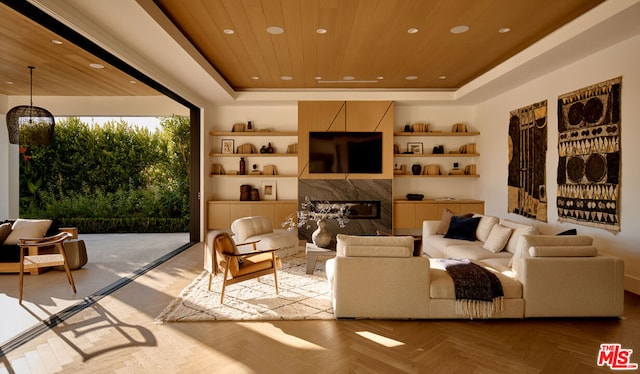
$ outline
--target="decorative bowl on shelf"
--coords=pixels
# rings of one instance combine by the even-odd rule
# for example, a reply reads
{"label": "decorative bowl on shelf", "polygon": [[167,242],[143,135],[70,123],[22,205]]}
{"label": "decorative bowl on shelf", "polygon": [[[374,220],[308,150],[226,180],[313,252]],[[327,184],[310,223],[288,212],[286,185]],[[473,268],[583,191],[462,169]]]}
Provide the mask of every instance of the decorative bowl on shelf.
{"label": "decorative bowl on shelf", "polygon": [[418,201],[423,199],[424,197],[424,195],[422,194],[411,194],[411,193],[406,195],[407,200],[414,201]]}

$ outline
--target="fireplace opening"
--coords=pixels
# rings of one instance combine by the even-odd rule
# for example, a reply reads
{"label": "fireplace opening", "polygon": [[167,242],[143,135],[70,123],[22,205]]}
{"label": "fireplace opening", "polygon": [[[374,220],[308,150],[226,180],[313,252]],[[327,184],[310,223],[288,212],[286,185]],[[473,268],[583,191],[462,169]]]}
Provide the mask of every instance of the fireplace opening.
{"label": "fireplace opening", "polygon": [[316,208],[321,209],[328,205],[337,204],[346,205],[349,210],[347,217],[352,220],[359,219],[381,219],[381,201],[355,201],[351,200],[347,201],[333,200],[335,201],[314,201]]}

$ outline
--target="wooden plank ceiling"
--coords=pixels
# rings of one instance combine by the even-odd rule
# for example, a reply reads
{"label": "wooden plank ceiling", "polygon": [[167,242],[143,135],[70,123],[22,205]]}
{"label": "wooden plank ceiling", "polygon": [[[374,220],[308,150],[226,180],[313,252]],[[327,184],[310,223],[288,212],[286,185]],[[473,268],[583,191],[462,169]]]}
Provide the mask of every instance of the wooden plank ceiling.
{"label": "wooden plank ceiling", "polygon": [[[427,1],[386,0],[155,0],[156,4],[218,71],[234,89],[308,89],[331,88],[406,89],[457,89],[603,1],[599,0],[434,0]],[[455,34],[449,30],[457,26],[469,26],[467,33]],[[285,30],[280,34],[269,34],[266,29],[275,25]],[[327,33],[319,33],[317,29],[324,29]],[[408,29],[418,29],[414,34]],[[510,32],[499,32],[505,28]]]}
{"label": "wooden plank ceiling", "polygon": [[[33,96],[156,96],[160,93],[141,83],[134,80],[128,75],[110,65],[3,4],[0,4],[0,64],[0,94],[9,95],[29,95],[29,84],[30,78],[28,66],[34,66],[33,75]],[[105,67],[101,69],[91,68],[89,64],[99,64]]]}
{"label": "wooden plank ceiling", "polygon": [[[458,88],[602,2],[597,0],[335,0],[154,0],[157,5],[235,90],[266,89],[339,89],[348,88],[445,90]],[[29,95],[29,65],[35,66],[33,81],[33,96],[147,96],[160,94],[142,83],[131,84],[132,78],[4,5],[0,6],[0,95]],[[461,24],[470,27],[466,33],[452,34],[450,29]],[[273,36],[265,30],[271,26],[281,27],[285,32]],[[103,64],[105,69],[89,68],[90,63]],[[510,27],[510,32],[501,33],[497,30]],[[409,28],[418,29],[415,33],[408,33]],[[54,44],[51,40],[60,40],[63,44]],[[323,34],[316,32],[321,28],[327,31]]]}

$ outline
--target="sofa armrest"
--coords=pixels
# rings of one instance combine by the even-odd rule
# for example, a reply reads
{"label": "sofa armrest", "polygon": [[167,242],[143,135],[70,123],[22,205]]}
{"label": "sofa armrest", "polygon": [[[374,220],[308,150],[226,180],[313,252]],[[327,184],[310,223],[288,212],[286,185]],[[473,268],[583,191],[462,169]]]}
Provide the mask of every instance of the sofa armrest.
{"label": "sofa armrest", "polygon": [[579,316],[610,317],[622,315],[624,306],[624,265],[622,259],[612,256],[601,254],[593,257],[527,257],[521,259],[521,265],[517,275],[518,280],[522,283],[525,303],[525,317],[564,317]]}
{"label": "sofa armrest", "polygon": [[528,249],[529,256],[534,257],[592,257],[597,256],[598,252],[596,248],[592,246],[533,246]]}
{"label": "sofa armrest", "polygon": [[341,318],[428,318],[430,302],[430,269],[428,259],[423,257],[394,258],[358,257],[337,257],[327,261],[327,272],[332,290],[332,298],[335,316]]}

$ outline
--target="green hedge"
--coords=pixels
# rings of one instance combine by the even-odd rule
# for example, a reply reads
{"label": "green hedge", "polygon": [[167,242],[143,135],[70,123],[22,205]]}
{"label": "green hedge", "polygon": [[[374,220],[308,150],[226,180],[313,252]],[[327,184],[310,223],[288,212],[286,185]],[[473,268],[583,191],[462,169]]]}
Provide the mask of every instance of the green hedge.
{"label": "green hedge", "polygon": [[77,227],[80,234],[81,233],[156,233],[185,232],[189,232],[189,220],[184,218],[143,218],[58,218],[61,222],[62,227]]}

